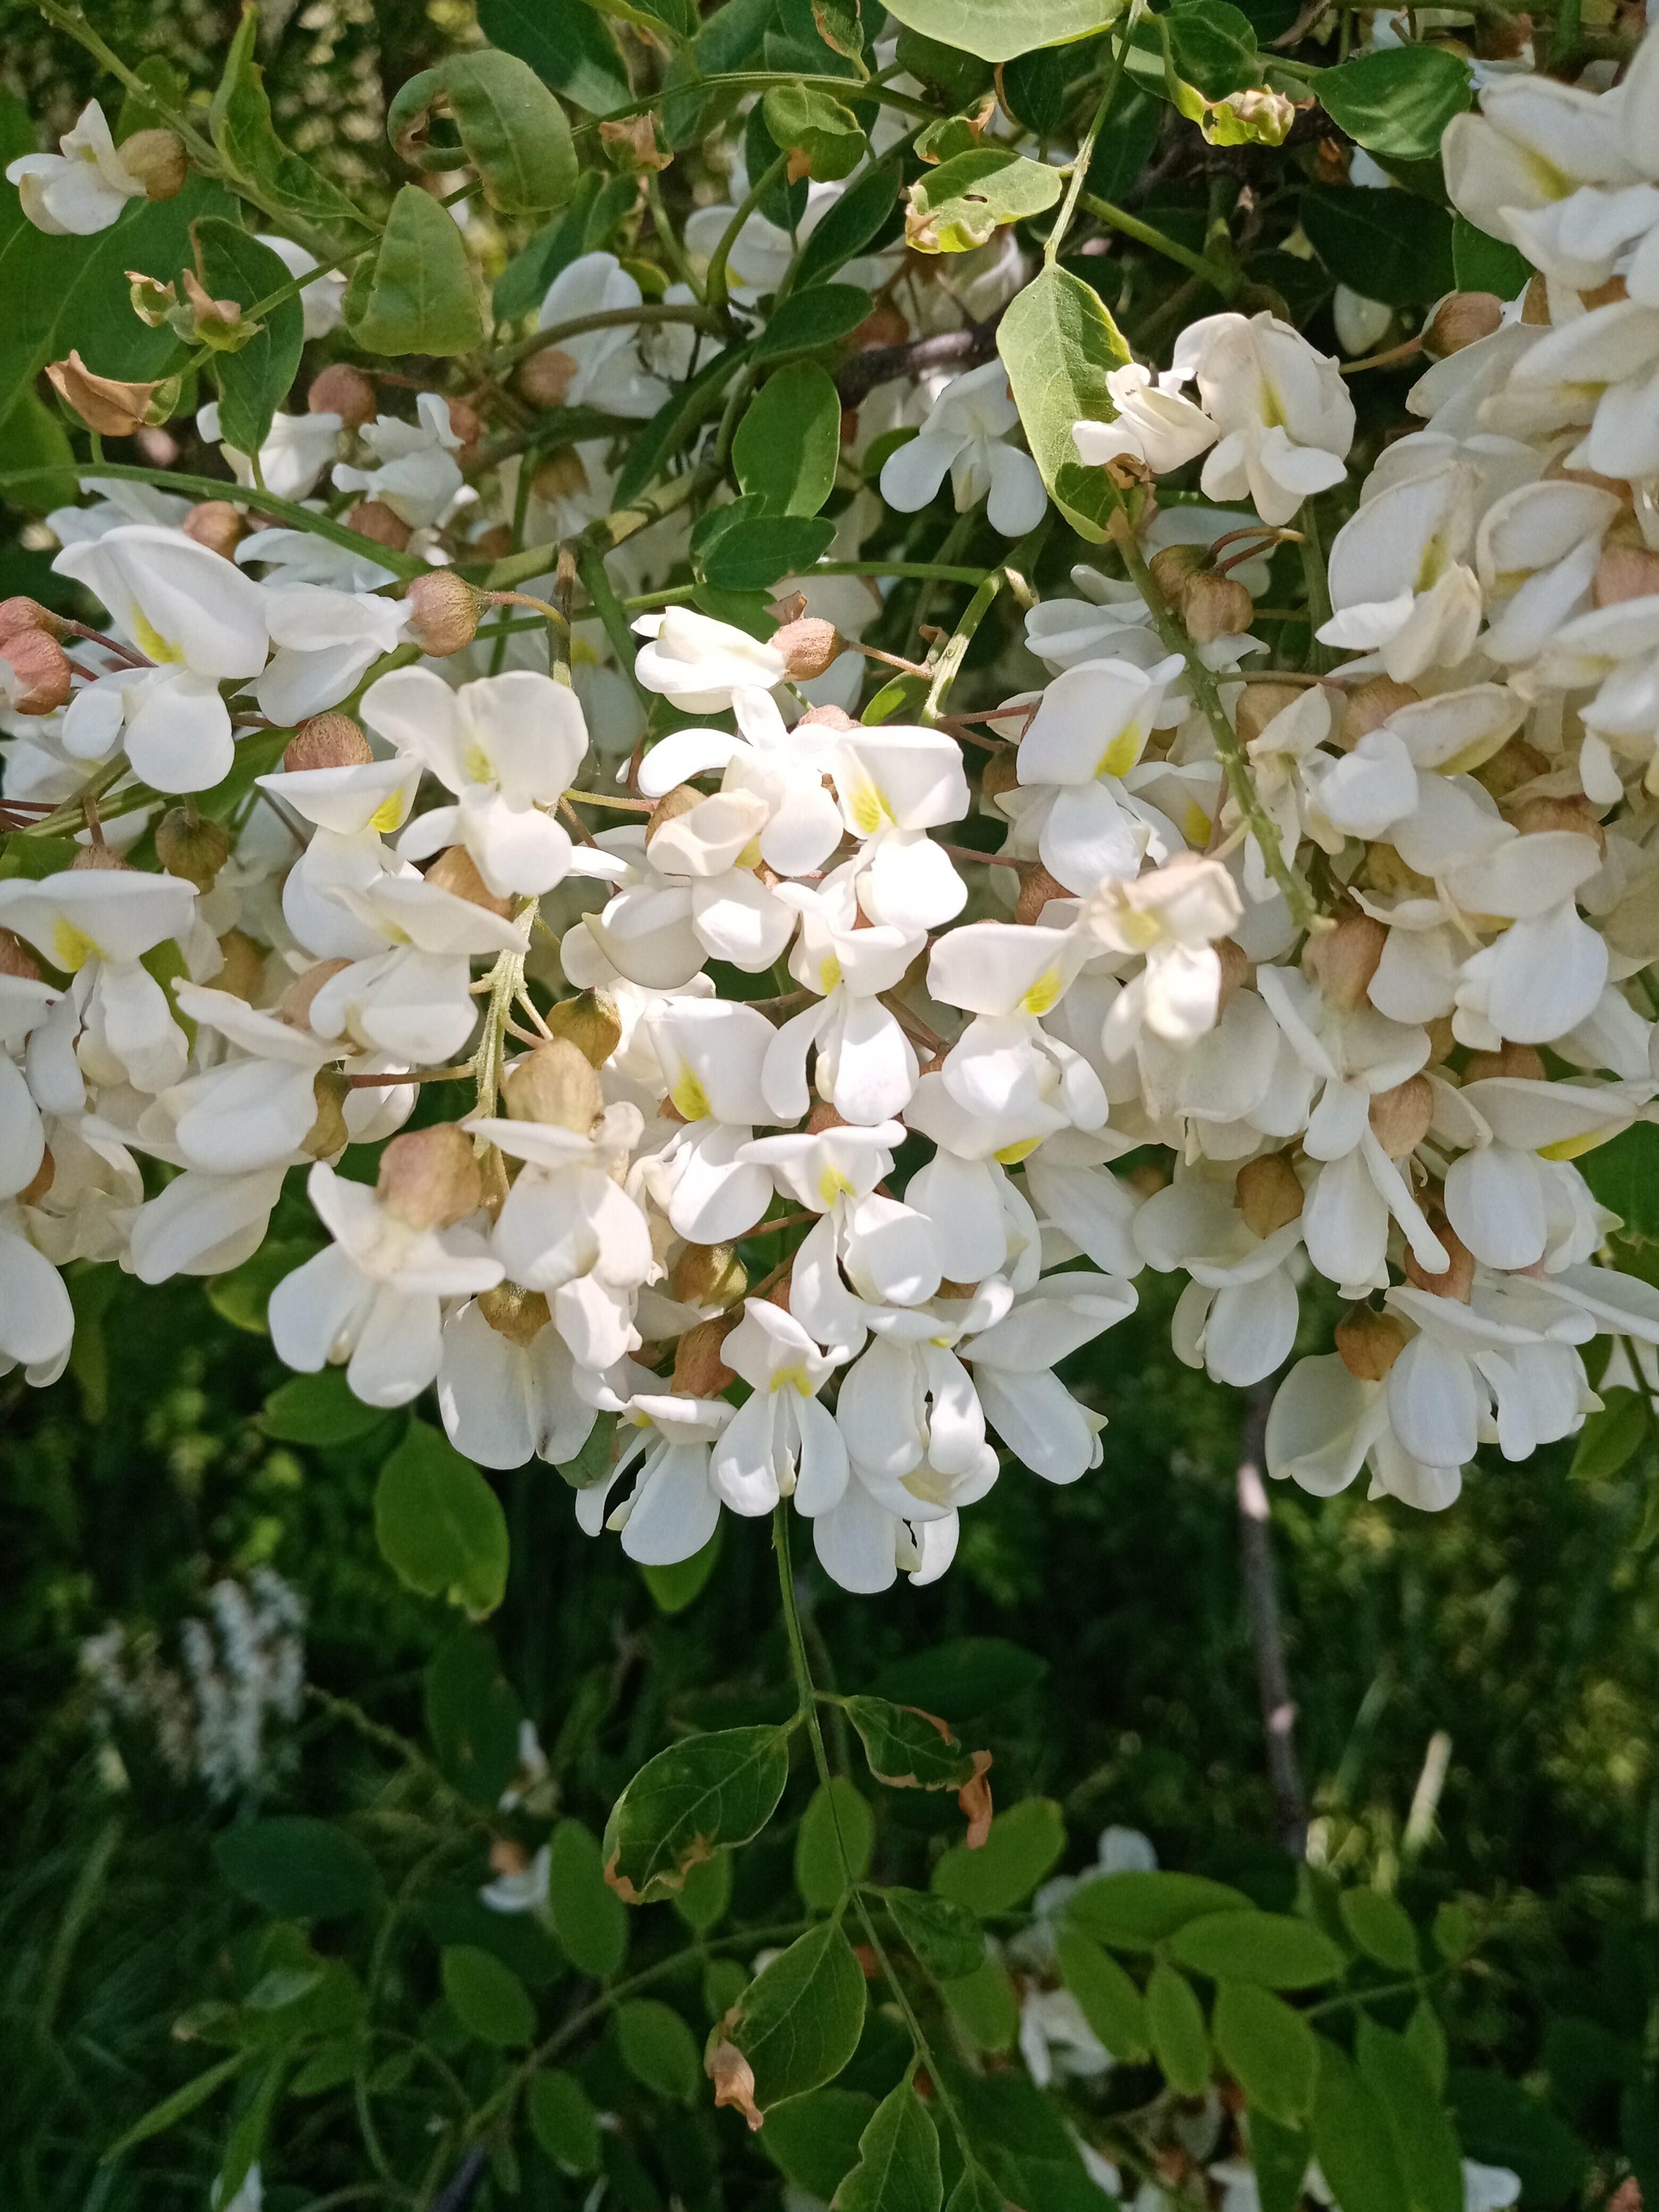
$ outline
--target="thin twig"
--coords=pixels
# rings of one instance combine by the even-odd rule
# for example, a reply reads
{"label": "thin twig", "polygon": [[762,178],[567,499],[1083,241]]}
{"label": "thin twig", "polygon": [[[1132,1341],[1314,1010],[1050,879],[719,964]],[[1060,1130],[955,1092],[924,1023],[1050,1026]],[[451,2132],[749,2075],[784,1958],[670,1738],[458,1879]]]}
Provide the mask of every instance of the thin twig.
{"label": "thin twig", "polygon": [[1267,1422],[1273,1393],[1270,1382],[1255,1384],[1247,1395],[1236,1480],[1242,1573],[1266,1737],[1267,1766],[1280,1839],[1288,1853],[1300,1860],[1305,1854],[1310,1810],[1294,1736],[1296,1713],[1285,1655],[1271,1535],[1269,1506],[1263,1482]]}

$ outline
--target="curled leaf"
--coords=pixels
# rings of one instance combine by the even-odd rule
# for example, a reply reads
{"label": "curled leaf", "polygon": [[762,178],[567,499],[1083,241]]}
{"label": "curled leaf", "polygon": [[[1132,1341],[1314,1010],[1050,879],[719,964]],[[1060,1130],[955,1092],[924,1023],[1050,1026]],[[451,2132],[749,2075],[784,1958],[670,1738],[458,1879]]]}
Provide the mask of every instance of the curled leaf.
{"label": "curled leaf", "polygon": [[988,1777],[994,1759],[991,1752],[981,1750],[972,1753],[975,1772],[957,1793],[957,1803],[969,1824],[965,1842],[967,1849],[976,1850],[983,1846],[988,1838],[994,1814],[992,1793]]}
{"label": "curled leaf", "polygon": [[176,379],[153,382],[130,382],[99,375],[87,368],[77,349],[72,349],[64,360],[47,364],[46,373],[54,389],[88,428],[100,435],[127,436],[156,417],[153,413],[159,395],[170,387],[176,391]]}
{"label": "curled leaf", "polygon": [[736,2045],[726,2038],[724,2021],[714,2033],[705,2054],[704,2071],[714,2087],[714,2107],[731,2106],[741,2112],[750,2131],[757,2131],[763,2125],[763,2116],[755,2100],[755,2077],[750,2063]]}

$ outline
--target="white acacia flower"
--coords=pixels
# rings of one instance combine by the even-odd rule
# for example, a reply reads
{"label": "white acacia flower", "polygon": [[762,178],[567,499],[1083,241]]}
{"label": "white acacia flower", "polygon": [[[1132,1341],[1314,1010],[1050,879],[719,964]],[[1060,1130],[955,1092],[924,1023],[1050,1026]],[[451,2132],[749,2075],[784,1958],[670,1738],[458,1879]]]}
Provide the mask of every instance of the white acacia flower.
{"label": "white acacia flower", "polygon": [[[337,413],[319,411],[301,415],[275,414],[267,437],[259,448],[258,478],[262,488],[276,498],[299,501],[308,498],[325,470],[337,459],[343,420]],[[252,489],[257,479],[250,456],[222,441],[220,402],[209,401],[197,411],[197,428],[203,439],[217,445],[240,483]]]}
{"label": "white acacia flower", "polygon": [[1302,1222],[1296,1217],[1262,1237],[1254,1232],[1240,1212],[1231,1181],[1189,1173],[1148,1197],[1133,1218],[1133,1243],[1146,1263],[1162,1273],[1184,1268],[1190,1279],[1172,1317],[1172,1346],[1188,1366],[1203,1367],[1212,1381],[1245,1388],[1277,1370],[1293,1348],[1299,1316],[1294,1264],[1302,1242]]}
{"label": "white acacia flower", "polygon": [[[1083,1057],[1042,1030],[1040,1020],[1060,1000],[1091,949],[1082,933],[994,922],[966,925],[940,938],[929,958],[928,990],[935,1000],[966,1010],[973,1018],[945,1057],[939,1073],[945,1088],[961,1109],[998,1123],[1042,1105],[1056,1111],[1078,1127],[1097,1128],[1106,1119],[1107,1102],[1097,1076]],[[1032,1143],[1059,1125],[1044,1115],[1029,1133]]]}
{"label": "white acacia flower", "polygon": [[351,691],[374,661],[394,650],[404,634],[404,611],[400,603],[363,592],[348,592],[299,581],[266,586],[265,619],[274,654],[252,689],[259,709],[278,726],[289,726],[333,707]]}
{"label": "white acacia flower", "polygon": [[1114,419],[1103,422],[1079,421],[1073,425],[1073,437],[1080,459],[1085,466],[1102,465],[1122,456],[1143,463],[1155,474],[1168,473],[1185,465],[1213,445],[1219,433],[1206,413],[1180,393],[1185,376],[1173,369],[1157,375],[1138,363],[1131,362],[1107,374],[1107,388],[1116,410]]}
{"label": "white acacia flower", "polygon": [[[299,295],[304,315],[303,337],[308,343],[327,336],[340,326],[343,319],[343,299],[346,279],[339,271],[323,272],[305,285]],[[301,277],[319,266],[313,256],[293,241],[276,234],[257,234],[258,242],[275,252],[293,277]]]}
{"label": "white acacia flower", "polygon": [[428,526],[441,520],[462,488],[462,474],[453,455],[462,442],[452,426],[448,404],[441,394],[424,390],[416,395],[417,422],[411,424],[394,416],[382,415],[363,426],[359,434],[379,465],[368,470],[342,462],[334,468],[331,479],[337,489],[358,492],[390,507],[411,530]]}
{"label": "white acacia flower", "polygon": [[99,101],[94,100],[84,108],[74,126],[59,138],[59,154],[27,154],[12,161],[4,172],[8,180],[18,186],[24,215],[35,228],[50,234],[88,235],[106,229],[118,220],[129,200],[145,197],[146,186],[124,163]]}
{"label": "white acacia flower", "polygon": [[1092,891],[1103,878],[1129,878],[1138,874],[1143,855],[1155,842],[1161,854],[1179,835],[1160,812],[1132,795],[1123,780],[1132,773],[1160,715],[1165,688],[1181,669],[1177,656],[1164,656],[1148,669],[1115,657],[1073,664],[1048,686],[1019,744],[1016,758],[1019,789],[1035,794],[1030,804],[1017,807],[1015,849],[1040,857],[1048,873],[1081,895]]}
{"label": "white acacia flower", "polygon": [[633,629],[648,641],[635,659],[635,677],[646,689],[665,695],[682,711],[696,714],[719,711],[730,708],[736,692],[754,690],[770,690],[787,673],[785,656],[777,647],[689,607],[677,606],[635,618]]}
{"label": "white acacia flower", "polygon": [[622,887],[599,913],[589,913],[563,937],[561,957],[567,978],[579,988],[606,983],[617,975],[648,991],[677,991],[690,981],[710,957],[726,960],[749,973],[763,973],[781,955],[795,927],[794,914],[756,869],[756,841],[769,811],[765,800],[744,790],[714,793],[662,823],[648,839],[644,827],[602,832],[598,852],[585,848],[586,869],[597,873],[602,854],[612,860]]}
{"label": "white acacia flower", "polygon": [[[566,406],[593,406],[610,415],[641,420],[653,416],[672,395],[669,385],[646,369],[641,361],[639,330],[625,324],[561,337],[557,345],[577,366],[565,392]],[[642,296],[638,282],[610,252],[595,252],[579,256],[559,272],[545,293],[538,316],[538,329],[546,331],[588,314],[639,307]]]}
{"label": "white acacia flower", "polygon": [[1264,523],[1287,524],[1304,498],[1341,482],[1355,424],[1354,409],[1335,362],[1320,354],[1296,331],[1265,310],[1251,318],[1231,313],[1205,318],[1186,328],[1175,345],[1171,374],[1179,382],[1195,381],[1203,410],[1220,434],[1205,462],[1200,482],[1207,497],[1220,500],[1251,498]]}
{"label": "white acacia flower", "polygon": [[1475,472],[1460,462],[1391,484],[1365,500],[1334,540],[1329,559],[1329,586],[1334,615],[1317,632],[1322,641],[1376,656],[1349,665],[1356,673],[1376,665],[1398,682],[1409,682],[1435,665],[1455,666],[1468,656],[1480,628],[1482,607],[1480,580],[1463,558],[1474,538]]}
{"label": "white acacia flower", "polygon": [[1112,953],[1144,957],[1143,969],[1115,1004],[1114,1018],[1121,1033],[1131,1022],[1143,1022],[1157,1035],[1173,1042],[1191,1043],[1214,1025],[1218,1010],[1221,963],[1213,945],[1238,923],[1243,909],[1236,885],[1219,861],[1182,853],[1160,867],[1133,879],[1103,882],[1084,908],[1080,926],[1083,934]]}
{"label": "white acacia flower", "polygon": [[988,514],[993,527],[1009,538],[1022,537],[1040,521],[1048,499],[1036,463],[1028,453],[1004,441],[1019,422],[1002,362],[994,360],[951,380],[937,398],[918,436],[896,448],[883,465],[880,484],[883,499],[899,512],[915,512],[929,504],[949,474],[955,507],[961,514],[988,498]]}
{"label": "white acacia flower", "polygon": [[[710,1469],[713,1447],[734,1413],[729,1402],[647,1390],[628,1398],[623,1404],[618,1434],[627,1438],[606,1477],[577,1492],[576,1518],[587,1534],[597,1535],[602,1528],[620,1530],[624,1553],[645,1565],[678,1564],[700,1551],[714,1534],[723,1501]],[[606,1516],[605,1504],[616,1483],[637,1465],[634,1486],[625,1499]]]}
{"label": "white acacia flower", "polygon": [[422,879],[412,868],[406,873],[379,872],[360,889],[342,885],[331,895],[382,948],[349,961],[321,986],[310,1004],[311,1028],[319,1037],[351,1036],[363,1050],[392,1054],[405,1065],[439,1065],[461,1049],[476,1024],[478,1003],[470,995],[471,960],[475,955],[527,951],[527,938],[522,927]]}
{"label": "white acacia flower", "polygon": [[171,876],[145,874],[125,869],[71,870],[34,880],[17,877],[0,884],[0,924],[27,938],[52,965],[75,977],[71,997],[83,1028],[78,1048],[83,1069],[94,1081],[124,1082],[140,1091],[155,1092],[183,1076],[189,1047],[161,985],[142,964],[144,956],[168,940],[183,938],[191,927],[198,895],[194,885]]}
{"label": "white acacia flower", "polygon": [[710,1475],[723,1501],[735,1511],[750,1516],[766,1514],[786,1496],[805,1516],[814,1517],[835,1508],[847,1489],[848,1454],[836,1420],[817,1395],[845,1354],[834,1349],[826,1356],[802,1326],[781,1307],[762,1297],[745,1300],[744,1317],[721,1343],[720,1357],[751,1389],[751,1394],[726,1426],[714,1449]]}
{"label": "white acacia flower", "polygon": [[756,794],[766,802],[769,813],[757,837],[761,859],[781,874],[806,873],[818,868],[841,842],[843,823],[836,799],[823,786],[833,752],[833,733],[812,724],[787,730],[775,702],[767,690],[735,690],[731,702],[740,735],[710,728],[688,727],[669,732],[651,747],[641,766],[637,786],[647,797],[659,799],[673,787],[717,769],[722,770],[722,789]]}
{"label": "white acacia flower", "polygon": [[713,1244],[736,1239],[754,1227],[771,1203],[773,1176],[750,1156],[754,1126],[771,1120],[761,1075],[775,1031],[762,1013],[738,1002],[682,998],[664,1000],[647,1023],[674,1109],[682,1121],[661,1151],[638,1162],[637,1173],[677,1234],[696,1243]]}
{"label": "white acacia flower", "polygon": [[452,1443],[477,1464],[501,1470],[518,1468],[533,1457],[559,1465],[576,1458],[598,1418],[598,1378],[580,1370],[550,1316],[545,1299],[532,1294],[503,1301],[501,1311],[485,1304],[474,1298],[453,1310],[445,1322],[436,1383],[440,1412]]}
{"label": "white acacia flower", "polygon": [[22,1366],[27,1382],[40,1387],[56,1380],[66,1365],[73,1338],[75,1321],[70,1297],[56,1268],[33,1244],[21,1209],[10,1199],[0,1200],[0,1375]]}
{"label": "white acacia flower", "polygon": [[859,903],[871,921],[912,933],[925,932],[954,918],[966,903],[967,890],[949,857],[926,833],[927,830],[962,819],[971,804],[959,745],[945,732],[919,726],[893,726],[845,732],[832,748],[829,761],[846,826],[865,840],[853,864]]}

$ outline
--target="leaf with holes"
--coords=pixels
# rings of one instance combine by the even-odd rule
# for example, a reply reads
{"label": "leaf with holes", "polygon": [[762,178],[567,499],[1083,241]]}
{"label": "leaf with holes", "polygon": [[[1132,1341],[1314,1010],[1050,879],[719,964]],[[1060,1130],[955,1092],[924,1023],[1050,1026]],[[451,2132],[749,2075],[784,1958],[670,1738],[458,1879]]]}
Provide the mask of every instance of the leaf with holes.
{"label": "leaf with holes", "polygon": [[926,173],[910,188],[906,241],[913,249],[932,254],[967,252],[983,246],[1000,226],[1041,213],[1056,204],[1063,184],[1055,168],[996,146],[961,153]]}

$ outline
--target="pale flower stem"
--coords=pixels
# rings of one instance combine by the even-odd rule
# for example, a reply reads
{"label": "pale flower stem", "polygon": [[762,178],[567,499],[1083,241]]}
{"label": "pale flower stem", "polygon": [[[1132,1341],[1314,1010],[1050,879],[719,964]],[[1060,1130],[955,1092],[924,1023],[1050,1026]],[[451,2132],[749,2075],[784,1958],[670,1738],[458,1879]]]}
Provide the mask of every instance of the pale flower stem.
{"label": "pale flower stem", "polygon": [[705,276],[705,297],[709,313],[730,322],[727,268],[731,252],[750,216],[757,211],[763,198],[784,175],[788,165],[788,152],[781,152],[755,182],[734,211],[709,260]]}
{"label": "pale flower stem", "polygon": [[1051,525],[1052,514],[1046,511],[1040,523],[1012,548],[1004,562],[983,578],[951,636],[933,665],[930,688],[919,717],[924,724],[935,725],[943,713],[945,698],[956,678],[970,642],[1003,586],[1013,574],[1021,575],[1034,562]]}
{"label": "pale flower stem", "polygon": [[509,368],[538,350],[558,344],[565,338],[609,328],[688,323],[708,327],[709,318],[702,305],[653,302],[631,307],[596,310],[535,332],[493,356],[489,364],[492,371]]}
{"label": "pale flower stem", "polygon": [[1115,100],[1123,78],[1128,49],[1130,24],[1126,23],[1114,48],[1112,60],[1097,106],[1075,155],[1066,196],[1043,246],[1044,267],[1054,264],[1084,190],[1096,143]]}
{"label": "pale flower stem", "polygon": [[1295,876],[1284,859],[1276,830],[1260,803],[1243,748],[1223,707],[1215,678],[1154,580],[1127,517],[1121,508],[1121,527],[1112,533],[1127,570],[1150,611],[1159,637],[1171,653],[1180,654],[1186,665],[1187,681],[1193,697],[1209,725],[1231,794],[1259,847],[1268,874],[1281,891],[1299,928],[1310,927],[1315,910],[1308,889]]}
{"label": "pale flower stem", "polygon": [[1234,281],[1219,265],[1127,210],[1096,195],[1085,191],[1081,196],[1081,204],[1090,213],[1125,236],[1190,270],[1225,299],[1237,288]]}
{"label": "pale flower stem", "polygon": [[1266,1741],[1267,1759],[1280,1840],[1291,1856],[1301,1859],[1306,1851],[1309,1807],[1295,1741],[1296,1707],[1292,1698],[1285,1654],[1270,1529],[1269,1507],[1263,1483],[1267,1421],[1274,1391],[1266,1381],[1254,1386],[1246,1396],[1240,1455],[1236,1474],[1242,1576],[1255,1658]]}

